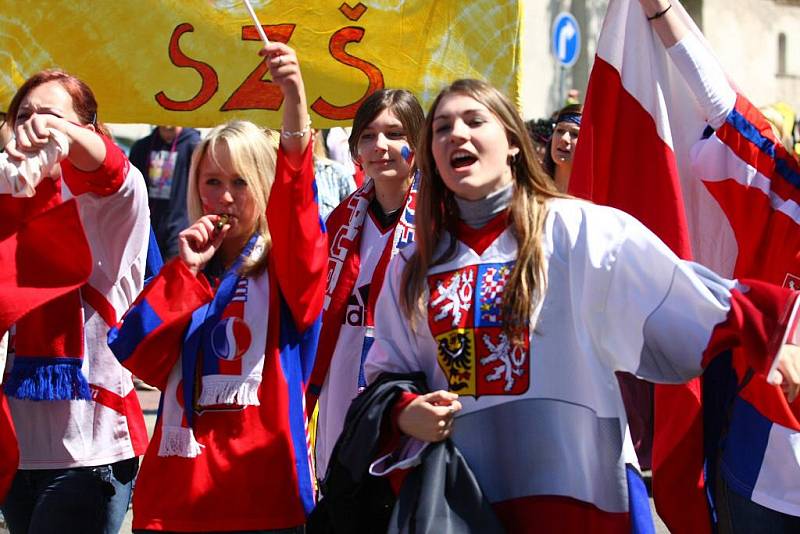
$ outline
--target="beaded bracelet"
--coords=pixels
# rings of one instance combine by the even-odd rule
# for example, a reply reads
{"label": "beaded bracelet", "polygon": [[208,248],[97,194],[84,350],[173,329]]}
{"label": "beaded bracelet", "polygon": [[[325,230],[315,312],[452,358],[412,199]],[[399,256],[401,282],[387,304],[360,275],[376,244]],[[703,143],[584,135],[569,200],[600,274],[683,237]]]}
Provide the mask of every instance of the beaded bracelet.
{"label": "beaded bracelet", "polygon": [[665,14],[671,9],[672,5],[673,4],[669,4],[663,11],[658,12],[652,16],[647,17],[647,21],[652,21],[657,19],[661,17]]}
{"label": "beaded bracelet", "polygon": [[286,139],[295,138],[301,138],[310,132],[311,128],[311,120],[309,116],[306,126],[302,130],[296,131],[287,131],[281,128],[281,136]]}

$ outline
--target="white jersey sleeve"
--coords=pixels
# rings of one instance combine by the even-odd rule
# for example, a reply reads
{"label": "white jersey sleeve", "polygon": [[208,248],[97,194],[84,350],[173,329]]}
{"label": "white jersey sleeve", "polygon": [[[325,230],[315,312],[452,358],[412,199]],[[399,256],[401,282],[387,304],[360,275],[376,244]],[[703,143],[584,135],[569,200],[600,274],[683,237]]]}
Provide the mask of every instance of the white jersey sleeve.
{"label": "white jersey sleeve", "polygon": [[716,328],[726,328],[736,292],[740,295],[748,292],[748,288],[733,280],[724,279],[701,265],[681,260],[651,232],[634,218],[617,210],[592,206],[585,211],[584,226],[571,250],[570,269],[574,285],[570,292],[579,296],[580,317],[588,330],[593,350],[612,369],[630,372],[654,382],[682,383],[701,373],[705,356]]}

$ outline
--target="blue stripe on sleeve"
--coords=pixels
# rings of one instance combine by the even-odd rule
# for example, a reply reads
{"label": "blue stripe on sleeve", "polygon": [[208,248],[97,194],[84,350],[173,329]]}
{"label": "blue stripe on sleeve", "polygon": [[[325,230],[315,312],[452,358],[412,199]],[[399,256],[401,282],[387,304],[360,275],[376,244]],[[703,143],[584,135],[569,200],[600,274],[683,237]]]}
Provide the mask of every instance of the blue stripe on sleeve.
{"label": "blue stripe on sleeve", "polygon": [[307,517],[314,507],[314,489],[312,485],[312,477],[309,462],[309,454],[306,436],[303,382],[304,371],[303,358],[311,347],[316,347],[316,338],[319,332],[319,320],[302,334],[297,331],[289,308],[281,296],[280,301],[280,363],[287,382],[289,406],[289,419],[299,493]]}
{"label": "blue stripe on sleeve", "polygon": [[762,135],[758,129],[751,122],[735,109],[733,109],[726,120],[746,139],[754,145],[763,153],[775,161],[776,169],[776,173],[789,183],[795,187],[800,189],[800,174],[791,168],[788,163],[781,158],[777,157],[773,141]]}
{"label": "blue stripe on sleeve", "polygon": [[108,334],[108,345],[121,363],[131,356],[141,341],[160,326],[163,322],[160,317],[145,299],[144,299],[125,314],[121,327],[112,327]]}

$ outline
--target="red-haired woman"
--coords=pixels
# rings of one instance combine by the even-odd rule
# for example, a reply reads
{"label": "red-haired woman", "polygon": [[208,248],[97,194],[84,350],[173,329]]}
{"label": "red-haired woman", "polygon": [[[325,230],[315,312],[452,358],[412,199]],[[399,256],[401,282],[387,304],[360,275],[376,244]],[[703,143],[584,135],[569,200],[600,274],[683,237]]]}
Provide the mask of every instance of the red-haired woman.
{"label": "red-haired woman", "polygon": [[[0,240],[16,242],[17,273],[9,272],[15,262],[4,262],[0,298],[0,331],[13,321],[11,346],[4,386],[19,440],[20,466],[2,510],[11,532],[118,532],[129,502],[132,482],[148,437],[129,373],[116,360],[106,345],[106,334],[142,288],[149,232],[147,193],[141,176],[111,139],[98,118],[98,105],[88,85],[73,76],[55,69],[36,73],[21,86],[9,105],[7,120],[16,137],[6,146],[0,183],[3,218],[0,228]],[[34,251],[23,264],[22,251]]]}

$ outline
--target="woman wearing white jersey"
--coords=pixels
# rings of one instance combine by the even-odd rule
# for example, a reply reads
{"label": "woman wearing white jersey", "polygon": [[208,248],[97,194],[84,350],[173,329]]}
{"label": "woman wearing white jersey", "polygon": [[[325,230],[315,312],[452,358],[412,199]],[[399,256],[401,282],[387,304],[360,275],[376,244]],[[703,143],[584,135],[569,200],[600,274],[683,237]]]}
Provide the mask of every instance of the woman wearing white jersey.
{"label": "woman wearing white jersey", "polygon": [[390,259],[414,238],[414,214],[416,193],[415,174],[415,154],[424,116],[421,106],[411,92],[395,89],[384,89],[371,94],[357,110],[349,143],[352,158],[361,165],[367,177],[365,184],[336,207],[326,221],[329,241],[328,280],[319,349],[309,388],[309,404],[312,408],[319,395],[319,408],[315,450],[317,475],[320,480],[324,478],[335,443],[341,433],[346,413],[351,401],[366,385],[363,373],[363,362],[372,342],[374,306]]}
{"label": "woman wearing white jersey", "polygon": [[699,266],[681,261],[640,223],[620,211],[561,196],[539,167],[522,121],[512,104],[493,87],[475,80],[459,80],[442,91],[429,109],[419,154],[422,179],[416,213],[419,232],[416,245],[400,252],[390,265],[376,309],[375,342],[364,367],[368,383],[387,372],[423,372],[434,393],[403,396],[393,411],[400,444],[371,465],[372,474],[385,474],[416,465],[428,443],[451,437],[466,459],[484,493],[508,532],[617,532],[634,530],[651,522],[647,498],[629,436],[615,371],[624,370],[653,381],[681,382],[700,374],[719,349],[737,343],[764,349],[752,363],[759,372],[768,373],[774,364],[785,381],[790,399],[797,395],[798,350],[788,347],[778,356],[767,348],[772,332],[787,333],[783,312],[797,305],[797,293],[766,284],[725,280]]}

